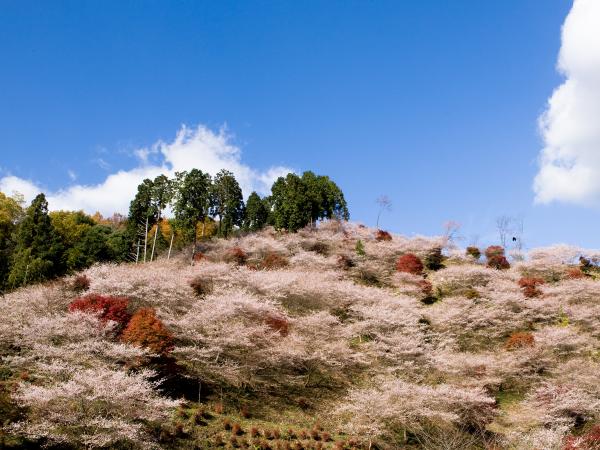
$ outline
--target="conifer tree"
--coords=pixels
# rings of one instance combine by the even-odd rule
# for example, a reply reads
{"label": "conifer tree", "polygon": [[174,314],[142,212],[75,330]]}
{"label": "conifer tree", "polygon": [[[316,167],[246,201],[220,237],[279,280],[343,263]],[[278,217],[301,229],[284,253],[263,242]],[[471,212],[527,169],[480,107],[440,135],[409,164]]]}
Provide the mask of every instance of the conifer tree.
{"label": "conifer tree", "polygon": [[19,227],[16,238],[16,245],[12,260],[12,265],[8,282],[10,286],[15,287],[34,281],[40,281],[63,274],[65,269],[63,261],[63,247],[60,237],[53,227],[48,211],[48,205],[44,194],[39,194],[31,203]]}
{"label": "conifer tree", "polygon": [[232,230],[234,226],[241,226],[244,216],[244,205],[242,191],[232,172],[225,170],[221,170],[214,178],[212,190],[212,217],[219,217],[218,233],[222,236],[227,237]]}
{"label": "conifer tree", "polygon": [[9,274],[11,257],[14,250],[15,242],[15,238],[14,234],[17,228],[18,224],[22,217],[23,211],[20,202],[18,198],[11,198],[0,192],[0,293],[6,288],[6,282]]}
{"label": "conifer tree", "polygon": [[256,231],[262,229],[267,223],[269,212],[267,204],[256,192],[252,192],[249,197],[246,203],[244,222],[243,226],[246,231]]}
{"label": "conifer tree", "polygon": [[193,240],[192,261],[195,253],[197,236],[196,229],[198,223],[202,221],[203,227],[211,205],[211,178],[209,174],[204,173],[198,169],[193,169],[189,172],[178,172],[176,175],[176,182],[177,188],[175,192],[174,212],[176,220],[181,227]]}

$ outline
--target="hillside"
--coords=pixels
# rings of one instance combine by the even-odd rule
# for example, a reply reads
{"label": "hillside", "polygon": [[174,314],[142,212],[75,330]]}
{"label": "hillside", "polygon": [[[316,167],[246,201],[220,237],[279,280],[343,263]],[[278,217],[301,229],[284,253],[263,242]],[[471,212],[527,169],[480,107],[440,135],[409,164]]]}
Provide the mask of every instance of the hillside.
{"label": "hillside", "polygon": [[[484,255],[477,259],[440,238],[391,236],[356,224],[332,222],[294,233],[278,233],[270,228],[238,238],[209,240],[199,243],[194,266],[189,265],[189,251],[146,264],[99,264],[71,277],[19,289],[0,298],[0,415],[4,423],[0,447],[17,448],[211,448],[307,449],[329,448],[526,449],[598,449],[600,432],[600,288],[593,255],[567,247],[532,250],[523,261],[510,261],[511,268],[487,268]],[[487,259],[501,257],[501,249]],[[443,259],[435,250],[444,247]]]}

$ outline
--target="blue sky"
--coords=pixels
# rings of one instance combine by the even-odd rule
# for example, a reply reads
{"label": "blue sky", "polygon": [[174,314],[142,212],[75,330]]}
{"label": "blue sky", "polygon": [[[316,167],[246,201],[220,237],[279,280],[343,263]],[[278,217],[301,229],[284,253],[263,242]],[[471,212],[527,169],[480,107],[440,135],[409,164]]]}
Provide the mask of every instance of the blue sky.
{"label": "blue sky", "polygon": [[240,165],[255,171],[247,185],[273,166],[330,175],[344,189],[353,219],[374,226],[377,210],[374,199],[385,193],[393,200],[393,211],[382,218],[383,227],[399,233],[439,234],[446,220],[462,222],[464,237],[480,236],[480,242],[494,241],[494,219],[503,213],[524,218],[525,242],[531,247],[561,242],[600,248],[596,207],[569,200],[535,205],[533,183],[539,169],[538,158],[545,143],[536,124],[553,92],[565,79],[556,69],[561,40],[561,27],[573,4],[566,0],[441,1],[248,1],[244,2],[156,1],[81,1],[29,2],[20,0],[0,2],[0,177],[18,177],[53,193],[77,185],[98,185],[120,170],[134,170],[144,164],[137,149],[145,148],[158,165],[164,163],[165,153],[156,152],[155,142],[172,143],[181,126],[204,126],[241,151]]}

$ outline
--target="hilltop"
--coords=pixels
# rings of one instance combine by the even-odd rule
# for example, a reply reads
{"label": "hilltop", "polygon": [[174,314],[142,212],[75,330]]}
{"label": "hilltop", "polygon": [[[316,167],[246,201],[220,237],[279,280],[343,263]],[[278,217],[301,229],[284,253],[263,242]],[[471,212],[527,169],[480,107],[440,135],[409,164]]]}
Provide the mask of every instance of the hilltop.
{"label": "hilltop", "polygon": [[307,227],[295,233],[278,232],[270,228],[228,239],[213,238],[200,241],[190,266],[190,248],[150,263],[97,264],[73,276],[18,289],[0,298],[0,415],[4,421],[1,440],[7,448],[35,448],[41,445],[57,448],[216,448],[305,449],[329,448],[528,449],[583,449],[598,446],[600,411],[600,286],[594,261],[597,255],[567,246],[533,250],[521,260],[506,260],[503,248],[488,248],[487,257],[470,248],[467,253],[443,237],[402,237],[348,222],[324,221],[316,228]]}

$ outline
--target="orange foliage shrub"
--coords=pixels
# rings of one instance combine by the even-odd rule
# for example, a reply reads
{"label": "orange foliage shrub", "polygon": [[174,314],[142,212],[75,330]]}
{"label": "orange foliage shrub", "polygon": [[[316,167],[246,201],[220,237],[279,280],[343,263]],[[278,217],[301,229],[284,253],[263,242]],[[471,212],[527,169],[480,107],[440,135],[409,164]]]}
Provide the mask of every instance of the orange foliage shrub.
{"label": "orange foliage shrub", "polygon": [[127,324],[131,317],[127,309],[129,301],[127,297],[122,297],[104,296],[96,294],[90,294],[73,300],[69,306],[69,311],[73,312],[78,311],[98,314],[100,318],[103,322],[112,321],[116,322],[121,330]]}
{"label": "orange foliage shrub", "polygon": [[408,253],[401,256],[398,260],[396,264],[396,269],[401,272],[404,272],[413,274],[418,275],[422,274],[423,268],[423,264],[419,258],[415,255],[411,253]]}
{"label": "orange foliage shrub", "polygon": [[544,284],[544,280],[542,278],[532,277],[524,277],[517,281],[522,290],[525,297],[531,298],[540,296],[542,293],[538,288],[539,285]]}
{"label": "orange foliage shrub", "polygon": [[517,348],[534,347],[534,337],[531,333],[525,332],[516,332],[511,334],[507,340],[504,347],[508,350],[519,349]]}
{"label": "orange foliage shrub", "polygon": [[173,347],[173,338],[170,332],[156,316],[154,309],[150,308],[141,308],[131,318],[121,337],[124,342],[146,348],[155,353],[164,355],[171,351]]}
{"label": "orange foliage shrub", "polygon": [[268,252],[263,258],[260,265],[262,269],[270,270],[275,269],[282,268],[288,265],[288,260],[283,256],[275,252]]}
{"label": "orange foliage shrub", "polygon": [[572,279],[578,279],[585,278],[586,275],[584,273],[580,268],[569,268],[567,271],[567,278]]}
{"label": "orange foliage shrub", "polygon": [[378,241],[391,241],[392,239],[392,237],[390,233],[386,231],[382,230],[377,230],[375,235],[375,239]]}

